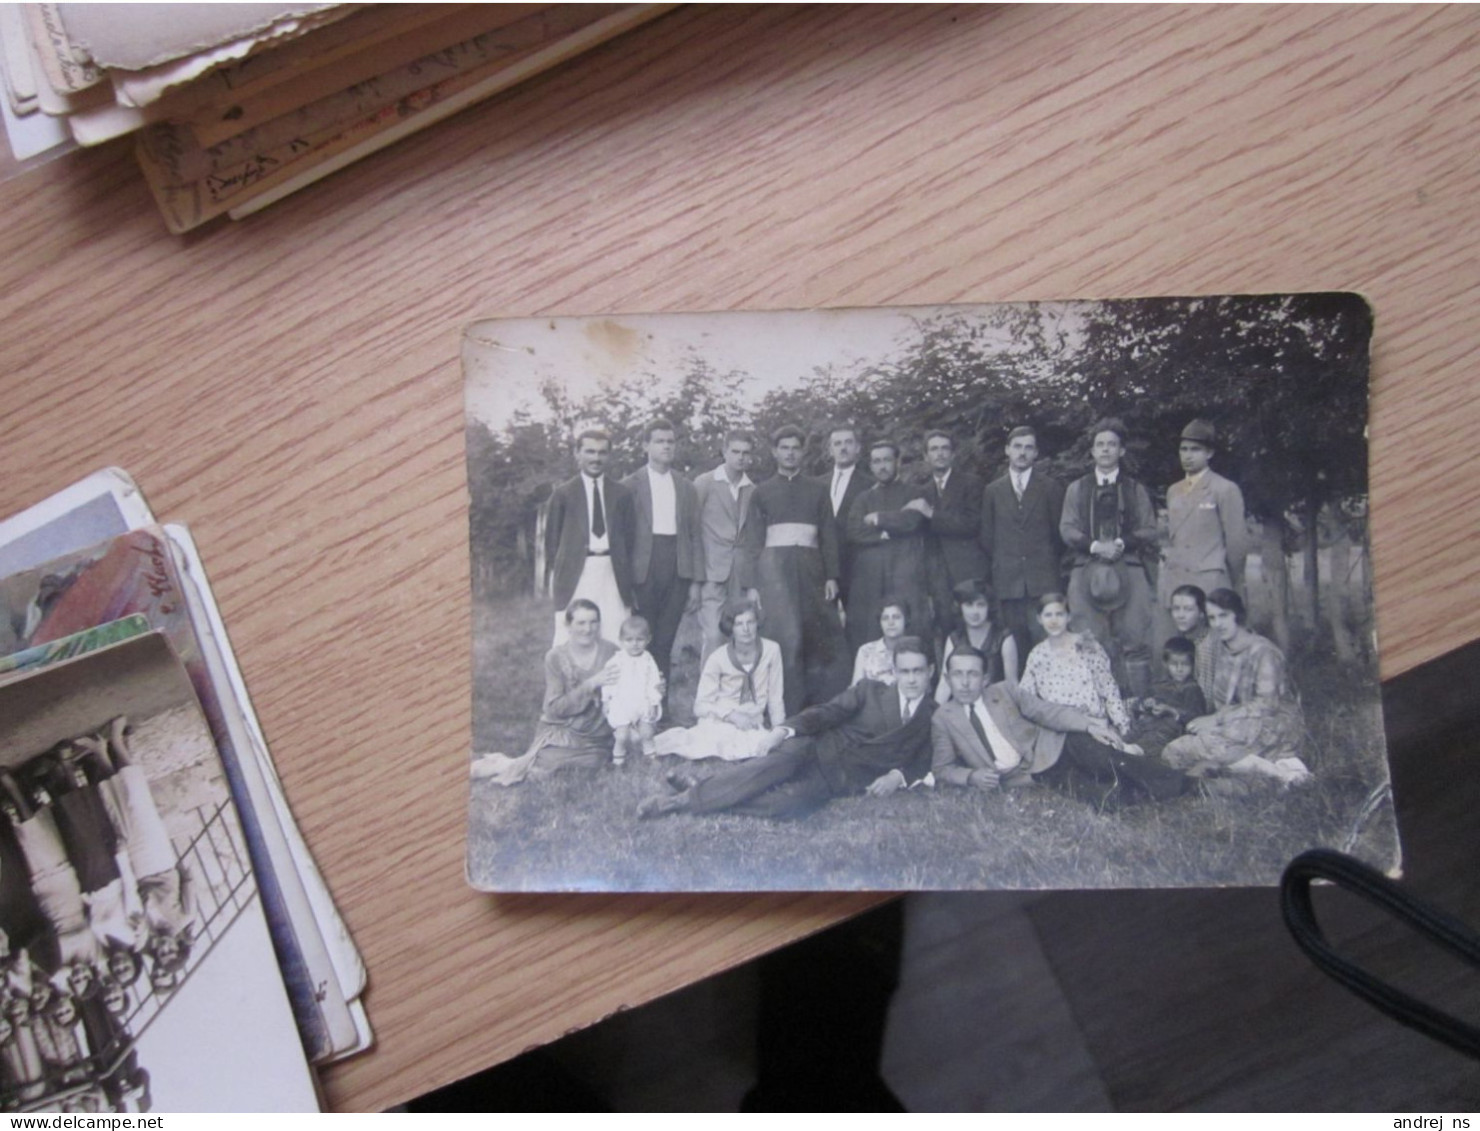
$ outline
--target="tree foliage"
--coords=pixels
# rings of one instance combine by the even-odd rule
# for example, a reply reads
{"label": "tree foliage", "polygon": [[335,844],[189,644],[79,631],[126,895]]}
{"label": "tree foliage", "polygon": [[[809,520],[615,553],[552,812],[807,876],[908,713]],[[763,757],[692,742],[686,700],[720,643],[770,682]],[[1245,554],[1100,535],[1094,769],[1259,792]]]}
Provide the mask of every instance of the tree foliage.
{"label": "tree foliage", "polygon": [[832,422],[854,422],[864,439],[887,436],[902,444],[906,474],[919,469],[927,431],[943,428],[956,438],[960,464],[990,479],[1003,471],[1005,434],[1019,423],[1037,429],[1042,467],[1065,480],[1089,468],[1089,427],[1104,414],[1120,415],[1131,431],[1128,464],[1157,494],[1180,476],[1176,444],[1182,427],[1195,416],[1214,421],[1221,439],[1214,467],[1242,485],[1250,511],[1266,521],[1293,518],[1287,530],[1314,529],[1320,513],[1359,513],[1366,489],[1369,309],[1356,295],[1314,294],[1003,305],[916,317],[889,355],[864,364],[823,366],[750,405],[744,394],[749,374],[718,370],[698,352],[686,353],[678,376],[642,373],[619,386],[577,401],[555,382],[543,388],[547,417],[519,416],[497,435],[475,422],[468,427],[475,540],[505,564],[515,564],[519,530],[532,537],[533,515],[552,485],[574,473],[570,444],[582,425],[601,421],[614,438],[613,472],[624,474],[643,464],[642,427],[656,416],[672,420],[678,432],[678,469],[693,474],[716,464],[727,429],[750,426],[761,434],[755,478],[771,473],[767,435],[782,424],[797,423],[808,431],[807,471],[827,469],[827,431]]}

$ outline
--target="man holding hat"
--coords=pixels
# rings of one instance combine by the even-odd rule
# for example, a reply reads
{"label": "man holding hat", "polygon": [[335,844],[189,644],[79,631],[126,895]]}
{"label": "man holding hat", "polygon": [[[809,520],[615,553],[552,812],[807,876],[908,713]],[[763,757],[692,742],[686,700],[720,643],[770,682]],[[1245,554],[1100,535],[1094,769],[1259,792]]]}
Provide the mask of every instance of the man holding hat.
{"label": "man holding hat", "polygon": [[1067,593],[1069,610],[1080,624],[1090,630],[1109,654],[1118,682],[1126,693],[1139,697],[1145,695],[1150,681],[1151,639],[1153,628],[1152,590],[1149,578],[1158,551],[1156,514],[1147,489],[1121,466],[1127,433],[1123,421],[1106,417],[1091,428],[1093,470],[1067,487],[1060,523],[1060,536],[1073,557]]}
{"label": "man holding hat", "polygon": [[1216,429],[1210,421],[1194,419],[1181,431],[1178,456],[1186,478],[1168,487],[1167,498],[1169,540],[1158,580],[1158,639],[1163,641],[1176,633],[1169,614],[1172,593],[1182,585],[1196,585],[1206,594],[1220,588],[1232,589],[1243,595],[1243,576],[1248,543],[1243,495],[1237,485],[1209,468],[1217,447]]}

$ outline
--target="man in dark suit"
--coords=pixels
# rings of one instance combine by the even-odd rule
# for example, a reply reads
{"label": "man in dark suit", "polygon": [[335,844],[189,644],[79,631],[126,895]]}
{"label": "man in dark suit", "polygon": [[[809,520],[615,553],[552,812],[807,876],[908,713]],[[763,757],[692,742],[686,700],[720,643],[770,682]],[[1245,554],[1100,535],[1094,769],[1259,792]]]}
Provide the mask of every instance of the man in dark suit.
{"label": "man in dark suit", "polygon": [[666,684],[669,674],[674,641],[684,612],[697,610],[704,573],[704,559],[698,497],[692,482],[671,469],[676,452],[676,430],[671,422],[659,418],[648,425],[644,439],[648,463],[621,482],[632,494],[634,516],[630,571],[635,610],[648,620],[652,630],[651,653]]}
{"label": "man in dark suit", "polygon": [[927,549],[930,592],[936,630],[943,637],[956,627],[952,591],[962,581],[987,579],[988,562],[980,543],[983,481],[968,471],[955,469],[956,449],[954,438],[946,432],[937,430],[926,435],[926,460],[931,474],[923,485],[924,513],[927,519]]}
{"label": "man in dark suit", "polygon": [[881,635],[880,617],[886,598],[902,599],[909,604],[908,632],[931,640],[931,620],[928,602],[924,503],[920,487],[899,481],[900,448],[892,440],[878,440],[870,448],[870,466],[875,482],[854,500],[848,515],[847,538],[854,554],[852,587],[846,603],[846,633],[850,651],[856,654],[860,647]]}
{"label": "man in dark suit", "polygon": [[816,478],[828,490],[837,544],[840,552],[838,587],[840,602],[846,607],[853,554],[847,542],[847,523],[850,507],[859,494],[873,485],[873,478],[858,463],[862,450],[857,428],[850,424],[839,424],[832,428],[828,436],[829,449],[834,465],[831,471]]}
{"label": "man in dark suit", "polygon": [[630,565],[633,530],[633,505],[630,491],[604,474],[611,450],[611,440],[605,432],[591,428],[577,437],[576,459],[579,475],[555,488],[548,505],[545,530],[546,583],[550,586],[555,608],[555,646],[566,641],[565,607],[577,596],[592,600],[601,612],[601,634],[614,642],[632,604]]}
{"label": "man in dark suit", "polygon": [[1036,600],[1045,593],[1064,591],[1062,560],[1064,548],[1059,529],[1064,497],[1064,486],[1033,468],[1038,455],[1035,430],[1024,425],[1010,431],[1006,448],[1008,471],[985,488],[982,499],[980,541],[988,562],[988,580],[999,601],[1003,622],[1014,635],[1021,664],[1025,664],[1033,644],[1044,637],[1036,618]]}
{"label": "man in dark suit", "polygon": [[771,732],[771,751],[758,759],[723,768],[702,782],[674,773],[667,779],[679,792],[647,799],[638,811],[641,817],[650,818],[672,813],[732,812],[776,818],[806,815],[836,797],[862,793],[881,797],[925,780],[931,760],[930,718],[936,707],[930,689],[933,670],[925,644],[917,637],[902,637],[894,653],[896,683],[892,687],[873,680],[863,680],[827,702],[804,710]]}
{"label": "man in dark suit", "polygon": [[1157,759],[1129,751],[1107,723],[1073,707],[1049,702],[1006,682],[985,686],[986,657],[969,646],[951,653],[946,678],[952,690],[951,700],[939,706],[932,718],[932,774],[941,785],[989,790],[1040,783],[1055,787],[1101,807],[1139,801],[1164,801],[1193,790],[1194,780]]}

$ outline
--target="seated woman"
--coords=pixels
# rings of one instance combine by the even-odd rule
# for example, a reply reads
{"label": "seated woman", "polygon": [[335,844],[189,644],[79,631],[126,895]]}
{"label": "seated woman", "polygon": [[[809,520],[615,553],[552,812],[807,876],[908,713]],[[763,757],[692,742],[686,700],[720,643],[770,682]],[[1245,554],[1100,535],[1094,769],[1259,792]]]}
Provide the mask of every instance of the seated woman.
{"label": "seated woman", "polygon": [[1170,600],[1170,617],[1177,634],[1191,641],[1195,647],[1194,677],[1208,703],[1212,701],[1213,679],[1217,641],[1207,626],[1206,593],[1197,585],[1185,584],[1173,590]]}
{"label": "seated woman", "polygon": [[1138,800],[1165,800],[1189,791],[1192,783],[1185,775],[1153,758],[1144,757],[1140,748],[1125,741],[1130,720],[1103,648],[1091,634],[1068,631],[1069,614],[1065,595],[1050,592],[1038,600],[1038,620],[1047,637],[1031,650],[1018,689],[1047,702],[1077,709],[1091,721],[1088,730],[1067,735],[1060,758],[1037,778],[1102,807]]}
{"label": "seated woman", "polygon": [[726,760],[743,760],[762,754],[770,727],[780,724],[783,711],[783,669],[779,644],[759,637],[759,610],[753,601],[728,602],[721,613],[719,629],[729,642],[711,654],[702,668],[694,708],[698,721],[694,727],[669,729],[656,736],[656,752],[694,759],[714,757]]}
{"label": "seated woman", "polygon": [[1287,673],[1286,659],[1277,645],[1246,627],[1247,609],[1241,597],[1233,590],[1217,589],[1206,597],[1210,630],[1217,642],[1212,699],[1213,713],[1190,721],[1185,735],[1169,743],[1163,755],[1168,763],[1196,776],[1222,770],[1237,774],[1264,775],[1288,783],[1306,781],[1312,773],[1298,755],[1304,738],[1303,714]]}
{"label": "seated woman", "polygon": [[908,601],[901,597],[886,596],[880,608],[881,637],[861,645],[856,654],[851,686],[867,678],[892,686],[895,682],[893,658],[895,645],[910,632],[908,627],[913,611]]}
{"label": "seated woman", "polygon": [[[1011,632],[995,614],[993,593],[983,580],[966,580],[954,587],[952,594],[962,625],[946,638],[938,668],[941,673],[947,673],[949,657],[960,647],[969,646],[982,652],[987,658],[989,667],[985,679],[988,685],[1004,681],[1014,685],[1018,682],[1019,662],[1017,643]],[[935,696],[938,703],[946,703],[951,697],[951,687],[942,674]]]}
{"label": "seated woman", "polygon": [[516,759],[500,753],[484,754],[475,759],[470,770],[474,778],[486,778],[502,785],[513,785],[530,776],[543,776],[568,768],[597,768],[612,761],[614,735],[602,712],[601,687],[617,682],[618,672],[610,663],[618,647],[601,636],[601,612],[594,602],[578,597],[564,611],[570,638],[552,649],[545,656],[545,693],[540,718],[528,750]]}

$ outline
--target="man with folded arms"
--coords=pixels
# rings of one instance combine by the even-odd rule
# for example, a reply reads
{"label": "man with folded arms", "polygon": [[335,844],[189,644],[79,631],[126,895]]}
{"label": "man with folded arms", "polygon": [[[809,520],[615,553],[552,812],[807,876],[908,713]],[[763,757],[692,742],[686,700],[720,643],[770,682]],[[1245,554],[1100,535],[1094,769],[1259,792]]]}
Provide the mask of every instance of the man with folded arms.
{"label": "man with folded arms", "polygon": [[846,613],[847,644],[854,654],[864,644],[880,637],[879,619],[886,596],[906,599],[912,612],[908,631],[931,640],[931,617],[927,602],[926,505],[920,487],[899,481],[900,449],[892,440],[878,440],[870,446],[870,467],[875,483],[854,500],[848,516],[847,537],[854,556]]}
{"label": "man with folded arms", "polygon": [[666,778],[677,793],[649,798],[638,811],[646,819],[673,813],[727,812],[774,818],[806,816],[836,797],[860,794],[880,796],[930,781],[932,718],[936,705],[930,692],[933,670],[924,641],[917,637],[903,637],[894,652],[895,686],[863,679],[829,701],[792,716],[770,733],[771,750],[757,759],[725,767],[701,782],[675,772]]}

